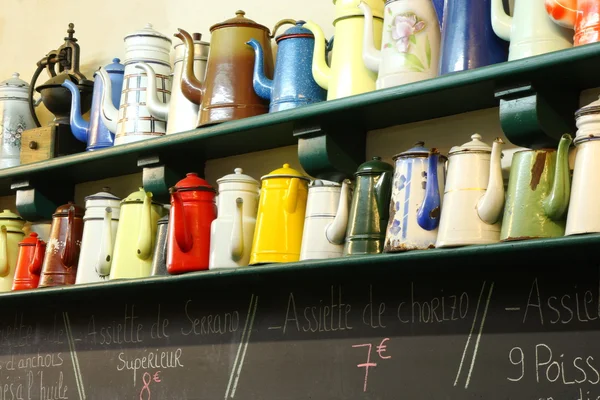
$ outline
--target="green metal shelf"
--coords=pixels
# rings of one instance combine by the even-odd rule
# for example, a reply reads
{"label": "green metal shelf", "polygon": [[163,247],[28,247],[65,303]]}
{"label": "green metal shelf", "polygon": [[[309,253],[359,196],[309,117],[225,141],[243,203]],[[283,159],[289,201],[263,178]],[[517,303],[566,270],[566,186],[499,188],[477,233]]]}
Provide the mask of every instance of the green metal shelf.
{"label": "green metal shelf", "polygon": [[194,160],[200,166],[207,160],[296,144],[297,140],[293,135],[294,129],[316,124],[337,129],[360,127],[365,131],[452,115],[497,106],[498,102],[494,95],[496,90],[526,83],[558,91],[590,88],[600,86],[600,75],[597,71],[600,64],[600,42],[528,58],[446,75],[431,79],[401,86],[306,106],[297,109],[268,114],[125,145],[92,152],[86,152],[0,170],[0,196],[11,195],[11,181],[24,179],[67,182],[73,184],[139,172],[137,161],[140,156],[159,155],[164,162],[177,164],[183,159]]}
{"label": "green metal shelf", "polygon": [[481,268],[510,261],[510,266],[516,266],[519,260],[523,261],[523,266],[535,266],[541,263],[548,265],[548,272],[552,273],[552,267],[559,267],[566,259],[570,260],[570,266],[584,259],[597,260],[597,250],[600,243],[600,234],[584,235],[523,241],[519,241],[444,249],[436,249],[364,256],[358,256],[306,261],[292,263],[242,267],[235,269],[212,270],[171,276],[162,276],[128,280],[116,280],[96,283],[0,293],[0,302],[47,299],[65,296],[84,300],[124,290],[132,296],[146,290],[160,291],[177,290],[186,285],[200,289],[202,284],[214,285],[215,279],[231,283],[236,280],[242,280],[246,283],[282,274],[290,279],[300,279],[303,274],[314,273],[348,274],[360,278],[361,272],[372,271],[376,268],[386,269],[386,278],[391,274],[417,268],[421,270],[426,269],[432,272],[436,268],[446,269],[469,262],[481,263]]}

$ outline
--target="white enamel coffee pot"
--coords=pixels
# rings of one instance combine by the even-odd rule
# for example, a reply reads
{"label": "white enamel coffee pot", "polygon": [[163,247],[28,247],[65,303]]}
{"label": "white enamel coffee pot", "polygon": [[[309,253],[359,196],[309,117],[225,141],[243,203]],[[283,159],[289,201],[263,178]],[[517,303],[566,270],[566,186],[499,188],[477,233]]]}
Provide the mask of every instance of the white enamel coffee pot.
{"label": "white enamel coffee pot", "polygon": [[217,180],[219,193],[217,201],[218,217],[211,223],[211,237],[210,246],[209,269],[232,268],[248,265],[250,257],[258,207],[260,182],[248,175],[244,174],[242,168],[236,168],[233,174],[227,175]]}
{"label": "white enamel coffee pot", "polygon": [[449,151],[446,183],[438,235],[435,247],[448,247],[494,243],[499,241],[500,237],[502,213],[505,199],[501,163],[503,140],[496,137],[492,147],[483,142],[479,133],[471,136],[472,141],[459,146],[455,146]]}
{"label": "white enamel coffee pot", "polygon": [[86,210],[83,219],[84,223],[81,247],[75,284],[98,282],[108,280],[119,218],[120,208],[120,199],[110,192],[110,188],[103,188],[101,192],[85,197],[85,204]]}

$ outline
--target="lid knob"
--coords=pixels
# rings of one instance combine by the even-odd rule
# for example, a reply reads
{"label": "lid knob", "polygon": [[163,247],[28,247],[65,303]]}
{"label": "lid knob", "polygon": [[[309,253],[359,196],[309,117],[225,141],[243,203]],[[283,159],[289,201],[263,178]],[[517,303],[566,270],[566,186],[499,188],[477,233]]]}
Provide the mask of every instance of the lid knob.
{"label": "lid knob", "polygon": [[194,41],[200,41],[202,36],[201,33],[193,33],[192,36]]}
{"label": "lid knob", "polygon": [[476,133],[472,135],[471,138],[473,140],[481,141],[482,137],[480,134]]}
{"label": "lid knob", "polygon": [[283,164],[283,168],[290,168],[290,165],[288,163],[284,163],[286,164]]}
{"label": "lid knob", "polygon": [[381,157],[379,156],[375,156],[371,158],[373,159],[371,160],[380,161],[381,159]]}
{"label": "lid knob", "polygon": [[105,192],[110,192],[111,188],[107,186],[108,187],[102,187],[102,191]]}
{"label": "lid knob", "polygon": [[39,237],[38,236],[38,233],[35,232],[31,232],[30,235],[30,237],[35,238]]}
{"label": "lid knob", "polygon": [[147,23],[144,28],[145,29],[153,29],[153,25],[151,23]]}
{"label": "lid knob", "polygon": [[244,17],[245,13],[243,10],[238,10],[235,12],[236,16],[240,17]]}
{"label": "lid knob", "polygon": [[194,176],[194,177],[199,175],[195,172],[189,172],[191,173],[187,173],[186,176],[187,177]]}
{"label": "lid knob", "polygon": [[120,61],[120,58],[113,58],[112,62],[115,63],[120,63],[121,59]]}
{"label": "lid knob", "polygon": [[15,79],[20,77],[20,74],[18,72],[14,72],[12,75],[13,79],[14,77]]}
{"label": "lid knob", "polygon": [[12,212],[8,209],[5,209],[4,208],[3,213],[9,213]]}
{"label": "lid knob", "polygon": [[241,168],[235,168],[234,170],[235,174],[241,174],[243,173],[243,169]]}
{"label": "lid knob", "polygon": [[313,182],[313,186],[323,186],[323,182],[320,180],[318,179]]}
{"label": "lid knob", "polygon": [[414,146],[415,147],[423,147],[425,143],[426,142],[420,141],[419,141],[415,143]]}
{"label": "lid knob", "polygon": [[307,22],[303,20],[297,20],[296,23],[296,25],[300,27],[301,26],[302,26]]}

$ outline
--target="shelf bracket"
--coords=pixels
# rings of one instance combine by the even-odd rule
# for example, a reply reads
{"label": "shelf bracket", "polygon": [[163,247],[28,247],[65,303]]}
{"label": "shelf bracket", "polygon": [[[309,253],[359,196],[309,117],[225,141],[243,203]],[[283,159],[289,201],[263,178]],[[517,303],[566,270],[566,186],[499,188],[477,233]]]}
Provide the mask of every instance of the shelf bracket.
{"label": "shelf bracket", "polygon": [[143,168],[142,177],[143,186],[146,191],[152,192],[154,200],[163,203],[169,203],[170,199],[169,188],[173,186],[189,172],[195,172],[202,177],[204,176],[204,163],[200,162],[201,168],[196,167],[191,169],[180,161],[194,160],[194,165],[198,165],[196,159],[190,157],[182,154],[178,162],[172,162],[158,155],[148,155],[140,157],[137,162],[138,167]]}
{"label": "shelf bracket", "polygon": [[566,133],[574,134],[576,129],[574,115],[579,103],[579,92],[575,90],[560,90],[542,87],[537,87],[528,83],[501,89],[495,92],[495,97],[500,100],[499,109],[499,114],[502,129],[510,142],[518,146],[535,149],[551,147],[556,147],[562,135]]}
{"label": "shelf bracket", "polygon": [[24,180],[13,181],[11,185],[11,189],[16,191],[16,208],[21,217],[31,222],[51,220],[53,214],[57,207],[70,201],[74,201],[74,185],[64,185],[58,186],[54,183],[51,185],[38,181]]}
{"label": "shelf bracket", "polygon": [[353,127],[345,127],[338,125],[334,130],[317,123],[294,126],[293,135],[298,138],[298,155],[300,163],[305,171],[314,178],[340,182],[347,178],[351,178],[359,166],[365,159],[366,131]]}

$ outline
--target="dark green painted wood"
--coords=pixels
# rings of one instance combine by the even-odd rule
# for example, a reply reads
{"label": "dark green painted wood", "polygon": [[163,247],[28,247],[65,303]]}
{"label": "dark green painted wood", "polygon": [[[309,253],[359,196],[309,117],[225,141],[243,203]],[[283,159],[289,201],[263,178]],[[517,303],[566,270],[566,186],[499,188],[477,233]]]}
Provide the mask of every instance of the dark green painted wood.
{"label": "dark green painted wood", "polygon": [[262,281],[267,275],[276,274],[299,278],[304,271],[319,271],[330,274],[347,274],[360,277],[362,272],[376,268],[381,268],[391,274],[404,268],[428,269],[432,272],[462,265],[467,260],[480,262],[482,267],[507,259],[518,265],[520,261],[524,267],[537,259],[539,254],[551,255],[552,263],[547,266],[550,273],[555,266],[568,265],[572,260],[572,254],[577,254],[582,258],[597,259],[597,249],[600,244],[600,234],[592,234],[557,238],[531,240],[443,249],[435,249],[397,253],[347,257],[282,264],[275,264],[197,272],[171,276],[161,276],[130,280],[115,280],[98,283],[0,293],[0,300],[4,302],[38,298],[46,300],[64,296],[75,297],[80,300],[125,289],[133,296],[137,293],[146,290],[154,290],[166,296],[169,290],[177,291],[181,284],[193,282],[199,286],[204,284],[209,285],[216,279],[221,280],[225,279],[231,283],[241,280],[247,282]]}
{"label": "dark green painted wood", "polygon": [[216,125],[187,132],[91,152],[81,153],[22,166],[0,170],[0,195],[11,195],[10,184],[12,180],[29,179],[39,177],[55,182],[60,179],[73,184],[138,172],[137,161],[140,157],[157,154],[170,165],[179,163],[186,158],[208,160],[296,144],[297,140],[293,135],[293,130],[309,122],[325,126],[335,126],[341,121],[356,128],[360,132],[467,112],[496,106],[499,102],[494,96],[495,91],[525,82],[536,87],[550,86],[558,92],[566,90],[579,90],[600,86],[600,76],[597,72],[597,67],[600,63],[600,42],[524,59],[446,75],[433,79],[279,112]]}

